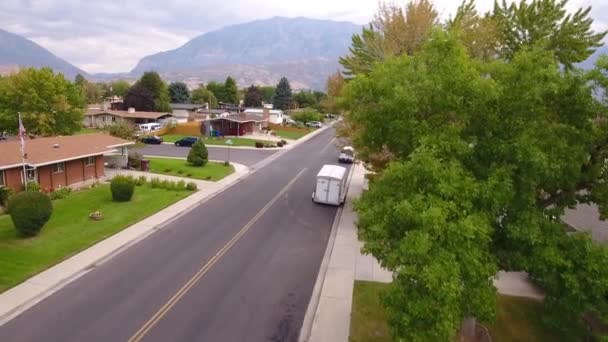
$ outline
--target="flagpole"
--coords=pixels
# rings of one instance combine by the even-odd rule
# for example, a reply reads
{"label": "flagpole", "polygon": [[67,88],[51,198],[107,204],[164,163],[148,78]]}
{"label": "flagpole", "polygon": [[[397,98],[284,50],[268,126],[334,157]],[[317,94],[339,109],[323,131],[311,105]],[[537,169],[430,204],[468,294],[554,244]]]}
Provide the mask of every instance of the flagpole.
{"label": "flagpole", "polygon": [[24,132],[22,132],[22,127],[23,127],[21,119],[20,112],[18,112],[19,126],[19,137],[21,145],[21,156],[23,168],[23,172],[24,186],[26,192],[27,190],[27,182],[28,184],[27,177],[25,161],[25,152],[24,135],[23,137]]}

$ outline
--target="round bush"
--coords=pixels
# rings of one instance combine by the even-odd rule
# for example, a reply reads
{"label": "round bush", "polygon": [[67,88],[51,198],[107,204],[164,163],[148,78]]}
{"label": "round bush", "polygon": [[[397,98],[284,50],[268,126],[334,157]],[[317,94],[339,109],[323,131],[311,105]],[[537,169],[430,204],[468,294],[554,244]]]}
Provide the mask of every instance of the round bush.
{"label": "round bush", "polygon": [[42,228],[50,218],[53,210],[52,204],[50,199],[45,193],[28,191],[16,194],[11,197],[8,204],[8,212],[16,229],[22,237],[29,237],[37,235]]}
{"label": "round bush", "polygon": [[208,161],[208,151],[206,147],[203,142],[200,140],[194,143],[187,157],[187,161],[194,166],[204,166]]}
{"label": "round bush", "polygon": [[133,195],[134,190],[135,186],[133,179],[128,177],[122,176],[117,176],[112,179],[111,183],[110,188],[112,195],[112,200],[119,202],[125,202],[130,201]]}
{"label": "round bush", "polygon": [[190,183],[187,183],[186,188],[188,190],[193,191],[197,190],[197,186],[196,183],[192,182],[188,182]]}

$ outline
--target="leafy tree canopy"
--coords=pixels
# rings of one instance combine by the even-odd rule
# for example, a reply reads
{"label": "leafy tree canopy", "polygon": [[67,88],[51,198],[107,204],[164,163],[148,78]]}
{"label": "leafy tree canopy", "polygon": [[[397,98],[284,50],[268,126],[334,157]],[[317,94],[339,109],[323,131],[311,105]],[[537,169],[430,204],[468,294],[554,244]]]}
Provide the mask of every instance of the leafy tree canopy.
{"label": "leafy tree canopy", "polygon": [[223,94],[223,98],[219,101],[233,104],[237,104],[239,103],[238,98],[238,88],[236,82],[233,78],[229,76],[229,77],[226,78],[224,85]]}
{"label": "leafy tree canopy", "polygon": [[123,100],[124,107],[127,109],[131,107],[138,111],[155,111],[155,101],[152,93],[149,89],[138,83],[137,83],[131,87],[126,95]]}
{"label": "leafy tree canopy", "polygon": [[128,81],[121,80],[120,81],[116,81],[111,83],[110,85],[111,91],[111,95],[122,97],[126,96],[126,95],[129,90],[131,86]]}
{"label": "leafy tree canopy", "polygon": [[[368,75],[358,75],[344,87],[342,101],[348,111],[346,117],[352,141],[360,156],[378,175],[356,205],[359,216],[359,232],[365,243],[364,248],[396,275],[385,301],[395,336],[406,340],[450,340],[467,316],[491,320],[495,309],[495,290],[490,278],[499,269],[527,271],[546,291],[546,305],[553,323],[567,332],[579,332],[585,315],[591,313],[600,318],[608,317],[606,294],[608,290],[608,255],[605,247],[592,243],[587,237],[567,234],[562,224],[553,218],[562,216],[565,207],[580,203],[596,203],[604,215],[608,214],[608,170],[604,166],[608,151],[605,110],[600,110],[592,95],[588,76],[563,72],[554,54],[543,45],[519,49],[509,61],[484,62],[471,58],[458,33],[436,32],[418,53],[377,63]],[[594,75],[600,88],[602,71],[597,70]]]}
{"label": "leafy tree canopy", "polygon": [[548,50],[553,52],[558,61],[567,68],[571,68],[573,64],[584,61],[594,52],[596,48],[601,46],[607,31],[597,33],[591,30],[593,20],[588,16],[592,7],[580,8],[572,14],[567,12],[566,7],[568,0],[522,0],[518,3],[508,3],[504,0],[500,3],[496,2],[493,14],[497,21],[502,36],[501,53],[504,58],[509,59],[513,57],[517,51],[523,48],[541,44]]}
{"label": "leafy tree canopy", "polygon": [[84,94],[78,86],[67,80],[60,73],[56,74],[49,68],[27,68],[21,70],[16,74],[3,78],[0,82],[0,126],[10,132],[17,132],[18,126],[18,113],[21,112],[24,125],[28,133],[49,136],[47,135],[70,134],[80,130],[86,105]]}
{"label": "leafy tree canopy", "polygon": [[201,104],[208,104],[210,108],[216,108],[218,104],[216,98],[213,93],[202,85],[196,89],[192,91],[191,98],[192,103]]}
{"label": "leafy tree canopy", "polygon": [[263,98],[262,97],[262,93],[259,88],[253,85],[246,89],[244,101],[244,106],[249,107],[261,107]]}
{"label": "leafy tree canopy", "polygon": [[169,95],[167,86],[158,73],[153,71],[149,71],[144,73],[143,75],[136,84],[148,90],[152,94],[154,101],[154,110],[160,112],[170,112],[171,110],[169,103]]}
{"label": "leafy tree canopy", "polygon": [[262,94],[263,101],[266,103],[273,103],[273,98],[276,91],[276,87],[272,86],[261,86],[259,88]]}
{"label": "leafy tree canopy", "polygon": [[292,99],[292,91],[289,82],[286,77],[282,77],[277,85],[275,94],[273,98],[273,104],[274,108],[283,110],[288,109]]}
{"label": "leafy tree canopy", "polygon": [[188,89],[186,84],[182,82],[174,82],[169,85],[168,89],[171,103],[188,103],[190,100],[190,93]]}

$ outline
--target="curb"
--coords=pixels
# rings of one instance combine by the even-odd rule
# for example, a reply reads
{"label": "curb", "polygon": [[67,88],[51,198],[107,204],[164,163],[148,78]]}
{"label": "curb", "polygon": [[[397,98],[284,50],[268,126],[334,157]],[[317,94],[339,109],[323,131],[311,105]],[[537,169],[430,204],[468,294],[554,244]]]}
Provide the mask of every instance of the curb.
{"label": "curb", "polygon": [[[4,299],[9,303],[19,302],[5,312],[0,314],[0,327],[25,311],[98,266],[108,261],[128,248],[148,237],[155,232],[165,229],[169,224],[192,210],[197,206],[208,201],[214,197],[219,193],[228,189],[278,158],[291,149],[284,149],[281,152],[275,153],[250,167],[244,172],[198,201],[193,203],[177,214],[167,218],[148,229],[132,239],[118,246],[107,253],[84,263],[78,270],[61,278],[55,283],[41,290],[36,294],[24,300],[16,300]],[[24,287],[34,285],[41,288],[41,285],[31,281],[34,278],[53,268],[58,266],[65,262],[77,257],[88,250],[121,233],[126,231],[141,222],[140,221],[106,238],[68,258],[25,280],[19,284],[7,290],[0,294],[0,300],[12,290],[18,292],[20,286]],[[290,146],[294,147],[310,139],[326,130],[329,126],[314,131]],[[197,193],[195,193],[190,196],[162,210],[167,210],[183,201],[187,200]]]}
{"label": "curb", "polygon": [[[304,318],[300,332],[298,342],[308,342],[311,334],[323,287],[329,265],[335,242],[338,228],[342,218],[344,207],[342,204],[336,213],[326,248],[319,271]],[[351,168],[348,180],[347,195],[349,190],[356,163]]]}

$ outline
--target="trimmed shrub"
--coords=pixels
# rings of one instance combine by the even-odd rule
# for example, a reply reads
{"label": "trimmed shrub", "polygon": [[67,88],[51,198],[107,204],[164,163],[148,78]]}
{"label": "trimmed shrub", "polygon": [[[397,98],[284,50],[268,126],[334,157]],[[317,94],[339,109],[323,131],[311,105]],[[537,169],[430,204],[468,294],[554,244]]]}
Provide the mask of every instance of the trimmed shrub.
{"label": "trimmed shrub", "polygon": [[112,200],[119,202],[125,202],[130,201],[133,195],[134,191],[135,183],[132,177],[117,176],[112,179],[110,186],[110,188],[112,195]]}
{"label": "trimmed shrub", "polygon": [[204,166],[208,161],[208,151],[206,147],[203,142],[200,140],[193,145],[188,154],[187,161],[194,166]]}
{"label": "trimmed shrub", "polygon": [[51,200],[62,199],[67,197],[71,192],[71,188],[67,187],[63,187],[51,193],[50,194],[49,196]]}
{"label": "trimmed shrub", "polygon": [[264,143],[259,141],[256,141],[255,143],[255,147],[258,148],[262,148],[264,147]]}
{"label": "trimmed shrub", "polygon": [[223,165],[227,167],[230,166],[230,162],[228,161],[224,161]]}
{"label": "trimmed shrub", "polygon": [[176,187],[179,190],[185,190],[186,188],[186,184],[184,180],[181,180],[177,182]]}
{"label": "trimmed shrub", "polygon": [[172,169],[171,168],[167,168],[163,170],[164,173],[168,173],[172,172]]}
{"label": "trimmed shrub", "polygon": [[186,176],[187,177],[192,177],[192,174],[191,173],[187,173]]}
{"label": "trimmed shrub", "polygon": [[281,140],[280,142],[284,145],[287,145],[289,143],[285,140]]}
{"label": "trimmed shrub", "polygon": [[8,212],[16,229],[21,236],[26,237],[31,237],[37,235],[50,218],[53,210],[52,204],[50,199],[46,194],[39,192],[28,191],[19,193],[11,197],[8,204]]}
{"label": "trimmed shrub", "polygon": [[179,169],[176,171],[178,175],[179,173],[180,175],[183,174],[184,171],[182,169]]}
{"label": "trimmed shrub", "polygon": [[163,180],[161,184],[161,188],[168,190],[172,190],[173,188],[173,182],[172,182],[168,180]]}
{"label": "trimmed shrub", "polygon": [[280,141],[278,142],[277,143],[278,148],[279,147],[283,147],[283,143]]}
{"label": "trimmed shrub", "polygon": [[186,189],[191,191],[195,191],[197,190],[197,186],[196,183],[192,182],[188,182],[186,186]]}
{"label": "trimmed shrub", "polygon": [[40,192],[40,186],[37,182],[33,181],[28,181],[27,184],[27,191],[36,192]]}

